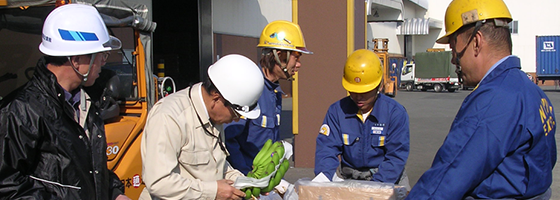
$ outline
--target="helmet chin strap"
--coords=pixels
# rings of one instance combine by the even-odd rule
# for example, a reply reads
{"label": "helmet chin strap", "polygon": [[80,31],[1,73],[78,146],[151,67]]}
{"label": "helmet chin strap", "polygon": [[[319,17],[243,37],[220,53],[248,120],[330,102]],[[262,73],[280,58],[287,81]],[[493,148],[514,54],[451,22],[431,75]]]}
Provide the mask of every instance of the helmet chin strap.
{"label": "helmet chin strap", "polygon": [[289,61],[290,57],[290,51],[286,51],[287,53],[287,55],[286,64],[282,64],[280,61],[278,54],[278,51],[275,49],[273,49],[273,53],[276,61],[279,66],[281,66],[282,71],[283,71],[286,76],[288,81],[293,81],[294,79],[290,73],[288,72],[287,65]]}
{"label": "helmet chin strap", "polygon": [[88,79],[89,74],[95,60],[97,54],[92,54],[89,65],[88,70],[85,75],[78,71],[78,70],[73,63],[70,56],[67,57],[70,62],[71,65],[74,71],[81,76],[82,76],[82,80],[81,85],[83,85]]}
{"label": "helmet chin strap", "polygon": [[95,58],[97,54],[92,54],[89,65],[88,70],[85,74],[80,73],[74,65],[72,61],[70,56],[67,57],[74,71],[81,76],[82,76],[82,81],[80,85],[80,108],[82,111],[86,111],[86,103],[85,92],[82,87],[88,79],[89,74],[95,60]]}
{"label": "helmet chin strap", "polygon": [[[486,22],[486,20],[482,20],[484,21],[477,21],[475,27],[475,28],[468,41],[464,48],[459,52],[456,54],[455,61],[457,63],[456,66],[456,72],[458,75],[460,84],[461,83],[463,83],[462,72],[460,62],[460,60],[463,56],[467,48],[473,39],[476,35],[476,34],[479,30],[481,28],[482,24]],[[455,41],[456,43],[456,40]]]}

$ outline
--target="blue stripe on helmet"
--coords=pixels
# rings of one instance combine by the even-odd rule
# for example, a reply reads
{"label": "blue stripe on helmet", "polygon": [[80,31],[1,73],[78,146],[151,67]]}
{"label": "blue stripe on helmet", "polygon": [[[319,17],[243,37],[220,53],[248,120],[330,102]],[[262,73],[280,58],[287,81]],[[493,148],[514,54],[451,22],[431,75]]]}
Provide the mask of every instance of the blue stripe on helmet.
{"label": "blue stripe on helmet", "polygon": [[72,41],[97,41],[99,40],[95,33],[83,32],[76,31],[72,31],[60,29],[58,30],[60,35],[63,40]]}

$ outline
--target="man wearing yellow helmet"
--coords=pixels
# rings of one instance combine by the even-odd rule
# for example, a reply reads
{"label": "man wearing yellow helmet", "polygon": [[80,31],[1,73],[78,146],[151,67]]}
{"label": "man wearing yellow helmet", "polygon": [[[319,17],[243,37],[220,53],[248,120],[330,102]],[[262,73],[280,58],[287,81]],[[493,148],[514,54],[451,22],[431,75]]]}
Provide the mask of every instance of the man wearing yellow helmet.
{"label": "man wearing yellow helmet", "polygon": [[512,49],[511,35],[506,24],[513,19],[503,0],[453,0],[447,9],[445,18],[446,34],[436,42],[450,45],[454,55],[453,63],[461,66],[462,71],[461,75],[466,86],[477,86],[462,103],[448,135],[435,157],[431,168],[424,173],[406,199],[551,199],[552,170],[557,158],[556,142],[554,134],[556,129],[554,112],[551,102],[542,90],[528,79],[521,70],[519,58],[511,55]]}
{"label": "man wearing yellow helmet", "polygon": [[260,62],[260,67],[264,77],[264,90],[258,101],[261,109],[261,113],[259,117],[255,119],[242,119],[225,126],[226,141],[226,145],[229,152],[228,160],[232,166],[245,174],[252,170],[253,159],[269,138],[274,142],[279,140],[280,115],[282,110],[282,97],[283,93],[278,82],[280,79],[287,80],[293,80],[292,76],[297,72],[301,65],[300,60],[301,54],[313,54],[306,47],[302,32],[298,24],[286,21],[280,20],[269,23],[262,31],[258,46],[262,51]]}
{"label": "man wearing yellow helmet", "polygon": [[410,188],[404,169],[409,153],[409,120],[408,115],[404,107],[394,100],[380,93],[383,70],[379,59],[373,51],[361,49],[352,53],[347,59],[344,69],[342,85],[350,94],[330,106],[316,140],[315,171],[316,176],[321,173],[332,180],[336,174],[340,178],[346,179],[367,180],[398,184]]}

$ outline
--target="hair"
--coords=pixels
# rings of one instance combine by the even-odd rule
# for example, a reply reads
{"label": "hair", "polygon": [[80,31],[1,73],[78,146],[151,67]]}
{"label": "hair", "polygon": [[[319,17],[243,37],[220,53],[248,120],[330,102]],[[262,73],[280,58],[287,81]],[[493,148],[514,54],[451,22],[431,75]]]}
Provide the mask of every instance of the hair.
{"label": "hair", "polygon": [[[510,55],[512,52],[512,41],[511,34],[509,30],[508,26],[496,26],[494,20],[487,20],[487,22],[482,24],[481,28],[479,30],[482,34],[487,40],[490,47],[491,47],[496,51],[507,51]],[[472,34],[472,30],[473,32],[475,23],[462,27],[456,32],[460,33],[460,31],[468,33],[469,34],[463,34],[462,39],[469,40]],[[498,20],[503,20],[501,19],[495,19]]]}
{"label": "hair", "polygon": [[45,58],[46,64],[50,64],[56,66],[60,66],[64,64],[69,61],[68,57],[64,56],[45,56]]}
{"label": "hair", "polygon": [[[261,67],[263,67],[271,71],[272,71],[277,63],[273,52],[273,49],[269,48],[264,48],[262,51],[260,62]],[[278,55],[281,62],[286,60],[287,58],[287,50],[281,50],[277,49]]]}
{"label": "hair", "polygon": [[495,22],[492,20],[483,25],[480,29],[480,30],[488,39],[489,45],[495,48],[496,50],[501,51],[506,50],[510,55],[512,52],[512,43],[511,34],[509,30],[508,26],[495,26]]}
{"label": "hair", "polygon": [[202,84],[203,88],[210,94],[213,92],[215,92],[219,93],[219,92],[217,88],[213,82],[211,81],[209,77],[205,79]]}

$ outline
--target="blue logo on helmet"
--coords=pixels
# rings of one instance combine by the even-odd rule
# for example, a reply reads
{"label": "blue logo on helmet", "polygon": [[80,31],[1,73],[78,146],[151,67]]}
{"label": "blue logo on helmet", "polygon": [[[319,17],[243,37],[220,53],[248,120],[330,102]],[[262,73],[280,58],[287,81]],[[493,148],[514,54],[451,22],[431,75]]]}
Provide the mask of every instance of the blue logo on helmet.
{"label": "blue logo on helmet", "polygon": [[59,32],[63,40],[72,41],[97,41],[99,40],[95,33],[83,32],[76,31],[72,31],[60,29],[58,29]]}

